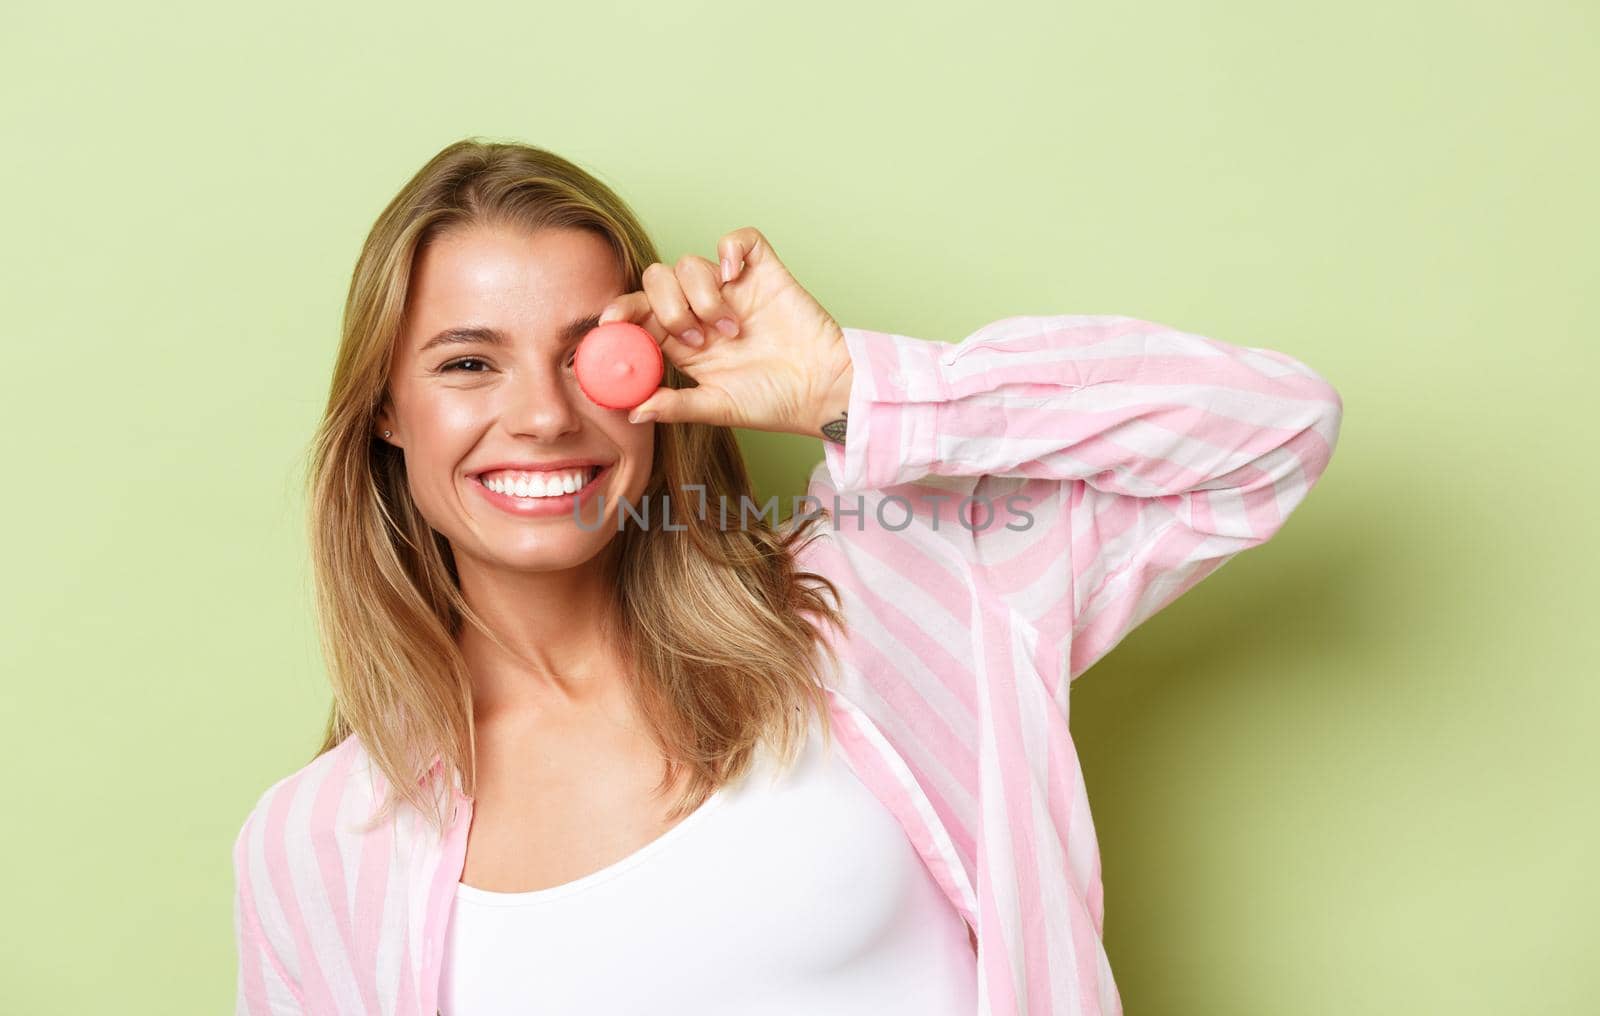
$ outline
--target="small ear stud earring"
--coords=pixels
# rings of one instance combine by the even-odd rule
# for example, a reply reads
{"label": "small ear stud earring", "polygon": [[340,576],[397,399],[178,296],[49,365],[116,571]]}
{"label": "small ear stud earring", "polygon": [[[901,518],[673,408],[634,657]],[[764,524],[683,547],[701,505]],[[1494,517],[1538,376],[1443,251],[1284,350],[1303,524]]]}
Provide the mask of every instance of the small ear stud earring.
{"label": "small ear stud earring", "polygon": [[384,430],[382,435],[386,438],[390,437],[392,432],[389,430]]}

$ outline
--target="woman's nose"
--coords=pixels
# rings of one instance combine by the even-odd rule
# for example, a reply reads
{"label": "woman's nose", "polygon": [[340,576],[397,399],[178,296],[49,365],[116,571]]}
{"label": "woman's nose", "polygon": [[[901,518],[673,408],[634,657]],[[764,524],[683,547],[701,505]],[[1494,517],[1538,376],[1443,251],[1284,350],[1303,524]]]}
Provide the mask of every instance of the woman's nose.
{"label": "woman's nose", "polygon": [[508,390],[508,398],[503,410],[506,426],[511,433],[547,440],[577,429],[581,419],[577,399],[583,398],[581,391],[569,377],[567,371],[545,366],[532,371],[522,371],[514,379]]}

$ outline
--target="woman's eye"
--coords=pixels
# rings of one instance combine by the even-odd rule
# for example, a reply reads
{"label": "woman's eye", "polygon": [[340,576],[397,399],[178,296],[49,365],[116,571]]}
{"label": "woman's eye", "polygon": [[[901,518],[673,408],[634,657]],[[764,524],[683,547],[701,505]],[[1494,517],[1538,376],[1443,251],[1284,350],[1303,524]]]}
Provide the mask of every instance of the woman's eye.
{"label": "woman's eye", "polygon": [[[486,361],[472,357],[467,357],[448,362],[439,368],[440,372],[461,371],[469,373],[482,373],[484,370],[469,368],[464,365],[473,364],[487,366]],[[566,358],[564,366],[570,368],[574,366],[576,355],[575,351]]]}

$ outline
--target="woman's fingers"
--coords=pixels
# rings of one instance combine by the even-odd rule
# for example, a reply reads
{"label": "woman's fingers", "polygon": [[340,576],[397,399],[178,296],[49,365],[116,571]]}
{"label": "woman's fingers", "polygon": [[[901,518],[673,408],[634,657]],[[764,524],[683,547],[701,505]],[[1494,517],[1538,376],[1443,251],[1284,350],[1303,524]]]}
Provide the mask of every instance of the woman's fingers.
{"label": "woman's fingers", "polygon": [[638,325],[649,332],[661,346],[663,353],[675,364],[681,364],[695,352],[695,348],[683,343],[670,333],[654,312],[651,299],[646,291],[639,290],[615,297],[602,311],[599,318],[600,325],[622,320]]}
{"label": "woman's fingers", "polygon": [[[723,297],[718,265],[703,257],[686,253],[672,268],[658,261],[646,267],[641,275],[641,290],[615,297],[602,312],[600,323],[623,320],[639,324],[651,332],[675,360],[704,347],[707,335],[714,329],[722,336],[732,338],[740,334],[741,327],[738,315]],[[734,274],[742,267],[742,258],[734,261]]]}
{"label": "woman's fingers", "polygon": [[656,318],[667,332],[692,347],[703,345],[703,334],[698,329],[698,322],[690,309],[688,301],[672,269],[659,262],[653,262],[642,272],[642,285]]}
{"label": "woman's fingers", "polygon": [[[642,291],[635,291],[614,297],[602,311],[599,317],[599,324],[605,324],[616,321],[624,321],[642,325],[651,316],[651,307],[647,295]],[[657,335],[658,342],[662,336]]]}
{"label": "woman's fingers", "polygon": [[697,332],[701,326],[713,326],[730,338],[739,333],[738,317],[722,298],[716,265],[701,256],[686,254],[677,263],[676,278],[689,303],[689,308],[699,323],[690,327]]}
{"label": "woman's fingers", "polygon": [[748,265],[758,265],[769,260],[782,265],[771,246],[760,230],[754,227],[744,227],[727,233],[719,242],[718,247],[724,283],[739,277]]}
{"label": "woman's fingers", "polygon": [[718,327],[723,334],[738,334],[737,318],[721,299],[713,265],[704,259],[685,255],[676,271],[659,262],[647,266],[642,276],[644,289],[656,317],[667,331],[690,347],[703,347],[709,327]]}

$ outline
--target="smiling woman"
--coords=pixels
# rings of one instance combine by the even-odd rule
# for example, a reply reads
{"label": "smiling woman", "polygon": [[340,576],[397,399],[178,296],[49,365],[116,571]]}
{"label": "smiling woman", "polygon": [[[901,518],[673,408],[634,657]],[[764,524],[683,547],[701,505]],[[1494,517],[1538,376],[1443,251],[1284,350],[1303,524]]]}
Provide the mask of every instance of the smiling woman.
{"label": "smiling woman", "polygon": [[[840,326],[794,278],[755,228],[723,235],[717,263],[691,255],[664,267],[624,203],[576,165],[534,147],[466,141],[430,160],[379,216],[354,271],[329,400],[311,461],[311,545],[334,703],[320,754],[261,794],[234,843],[240,1013],[831,1014],[835,1016],[1113,1016],[1121,1007],[1104,946],[1099,850],[1066,714],[1070,684],[1135,628],[1240,552],[1271,538],[1325,470],[1341,427],[1340,395],[1304,363],[1272,350],[1234,346],[1157,323],[1113,315],[1016,316],[989,323],[956,345]],[[578,383],[572,348],[596,322],[636,324],[661,344],[666,382],[629,414],[589,400]],[[826,437],[806,492],[822,508],[779,525],[754,506],[733,425]],[[623,502],[676,506],[637,525],[613,525]],[[704,507],[732,503],[738,525]]]}
{"label": "smiling woman", "polygon": [[[574,164],[535,147],[461,142],[435,156],[380,215],[354,273],[330,402],[311,463],[312,543],[335,698],[323,751],[356,734],[397,797],[445,821],[417,783],[435,757],[460,774],[464,793],[475,796],[486,752],[473,742],[522,710],[549,713],[580,684],[587,704],[606,702],[647,733],[661,762],[661,784],[677,791],[667,818],[686,815],[716,787],[748,768],[757,743],[767,737],[789,758],[806,732],[797,705],[825,717],[810,647],[816,635],[805,615],[836,617],[818,591],[828,584],[797,573],[784,547],[802,535],[764,528],[627,531],[574,525],[570,503],[604,492],[612,513],[619,497],[679,497],[686,482],[735,498],[751,493],[736,442],[725,427],[636,425],[580,396],[572,371],[572,351],[610,301],[636,287],[657,253],[621,199]],[[698,606],[679,597],[638,595],[657,588],[694,588]],[[669,365],[664,383],[675,389],[688,380]],[[743,631],[741,652],[730,652],[729,626]],[[714,631],[703,606],[716,605]]]}
{"label": "smiling woman", "polygon": [[[573,350],[612,301],[640,288],[657,252],[624,202],[573,163],[531,146],[459,142],[425,165],[379,216],[354,269],[329,399],[310,462],[310,531],[319,613],[335,701],[319,754],[266,792],[241,831],[236,850],[240,1013],[442,1011],[452,1016],[530,1008],[535,994],[579,973],[573,955],[550,955],[533,977],[450,946],[477,940],[477,913],[455,903],[567,884],[638,851],[762,765],[793,767],[804,751],[833,750],[824,678],[833,651],[820,632],[843,627],[832,582],[797,567],[796,548],[811,537],[811,524],[778,527],[761,514],[739,526],[717,526],[682,500],[755,500],[731,429],[698,423],[637,424],[583,396],[573,370]],[[958,945],[969,992],[974,974],[968,931],[891,819],[901,852],[885,855],[887,885],[919,872],[917,907],[943,906],[939,943]],[[676,528],[576,523],[573,505],[601,504],[608,522],[621,501],[678,501]],[[591,1012],[636,1011],[619,994],[626,982],[594,982]],[[775,856],[749,875],[776,888],[794,877]],[[604,925],[649,916],[596,902],[590,914]],[[893,954],[914,963],[930,945],[927,928]],[[302,874],[316,869],[332,893],[300,898]],[[677,939],[668,922],[640,954],[660,956]],[[746,836],[758,795],[723,836]],[[538,935],[544,923],[531,911],[508,934]],[[663,384],[674,390],[694,383],[668,361]],[[733,909],[716,919],[731,934],[749,919]],[[684,1006],[713,988],[687,983]],[[656,996],[655,1011],[678,1011],[671,996]]]}

